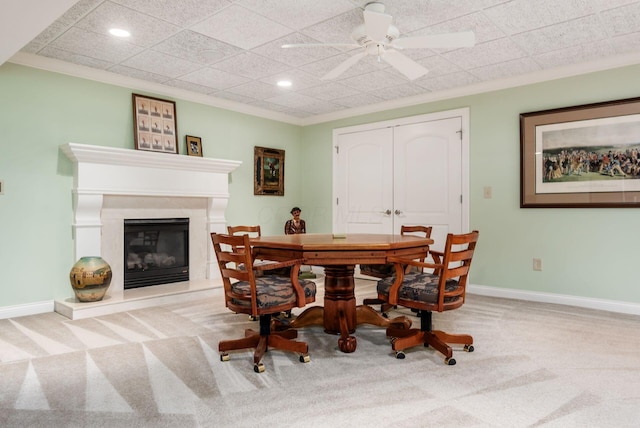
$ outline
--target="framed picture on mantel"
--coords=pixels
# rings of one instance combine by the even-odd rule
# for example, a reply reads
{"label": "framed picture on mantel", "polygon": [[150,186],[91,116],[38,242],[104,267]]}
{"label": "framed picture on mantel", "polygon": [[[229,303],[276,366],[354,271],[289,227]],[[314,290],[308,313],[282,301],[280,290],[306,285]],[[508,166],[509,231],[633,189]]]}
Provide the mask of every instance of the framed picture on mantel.
{"label": "framed picture on mantel", "polygon": [[160,99],[137,94],[132,94],[133,104],[133,116],[135,148],[138,150],[178,154],[177,133],[176,107],[174,101]]}

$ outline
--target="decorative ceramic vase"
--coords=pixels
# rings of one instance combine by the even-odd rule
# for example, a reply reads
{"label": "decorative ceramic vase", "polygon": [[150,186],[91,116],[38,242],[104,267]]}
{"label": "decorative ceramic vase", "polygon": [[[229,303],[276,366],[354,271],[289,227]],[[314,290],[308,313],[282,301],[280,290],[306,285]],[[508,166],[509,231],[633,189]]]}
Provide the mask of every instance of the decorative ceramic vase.
{"label": "decorative ceramic vase", "polygon": [[70,282],[76,297],[81,302],[93,302],[103,300],[112,278],[112,271],[110,266],[103,258],[96,256],[90,257],[82,257],[75,263],[70,272]]}

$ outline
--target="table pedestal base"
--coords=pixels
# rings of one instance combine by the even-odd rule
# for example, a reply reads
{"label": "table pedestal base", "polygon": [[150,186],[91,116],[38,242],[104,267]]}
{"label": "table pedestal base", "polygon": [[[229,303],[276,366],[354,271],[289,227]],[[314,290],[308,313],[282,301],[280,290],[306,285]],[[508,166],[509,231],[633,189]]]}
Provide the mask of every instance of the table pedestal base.
{"label": "table pedestal base", "polygon": [[288,325],[289,328],[298,328],[315,325],[323,325],[326,333],[340,335],[338,342],[339,349],[343,352],[348,353],[355,351],[357,344],[356,338],[350,335],[356,331],[356,326],[362,324],[369,324],[386,328],[392,325],[396,328],[404,328],[409,329],[412,321],[404,315],[393,319],[387,319],[367,305],[356,306],[354,274],[354,265],[325,266],[325,290],[324,307],[315,306],[307,309]]}

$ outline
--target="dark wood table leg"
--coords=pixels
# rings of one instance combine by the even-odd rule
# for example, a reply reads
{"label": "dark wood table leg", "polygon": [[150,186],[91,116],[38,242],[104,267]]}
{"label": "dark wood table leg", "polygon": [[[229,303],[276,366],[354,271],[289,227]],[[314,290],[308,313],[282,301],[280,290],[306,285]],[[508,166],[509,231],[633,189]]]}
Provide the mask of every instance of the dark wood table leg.
{"label": "dark wood table leg", "polygon": [[325,266],[325,288],[324,307],[313,306],[305,310],[294,320],[287,324],[289,328],[300,328],[315,325],[323,325],[326,333],[340,335],[338,346],[341,351],[347,353],[354,352],[357,346],[356,338],[352,335],[355,331],[358,324],[370,324],[386,328],[392,325],[401,328],[409,329],[411,325],[411,320],[403,316],[389,320],[371,308],[365,305],[356,307],[354,271],[354,265]]}

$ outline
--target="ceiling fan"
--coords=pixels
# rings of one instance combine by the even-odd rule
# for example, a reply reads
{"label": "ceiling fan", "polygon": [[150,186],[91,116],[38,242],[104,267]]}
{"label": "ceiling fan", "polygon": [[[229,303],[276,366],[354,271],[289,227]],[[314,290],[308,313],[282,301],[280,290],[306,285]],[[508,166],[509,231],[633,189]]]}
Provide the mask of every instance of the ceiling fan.
{"label": "ceiling fan", "polygon": [[281,48],[289,48],[323,46],[362,47],[362,51],[352,56],[340,64],[321,78],[323,80],[328,80],[336,78],[367,55],[376,56],[379,61],[384,61],[394,67],[409,79],[414,80],[426,74],[428,70],[407,56],[400,52],[400,50],[418,48],[447,48],[470,47],[475,44],[475,34],[471,31],[411,37],[399,37],[400,32],[392,23],[393,16],[384,13],[386,7],[380,2],[370,2],[365,5],[363,14],[365,23],[353,29],[351,36],[355,43],[323,44],[284,44]]}

